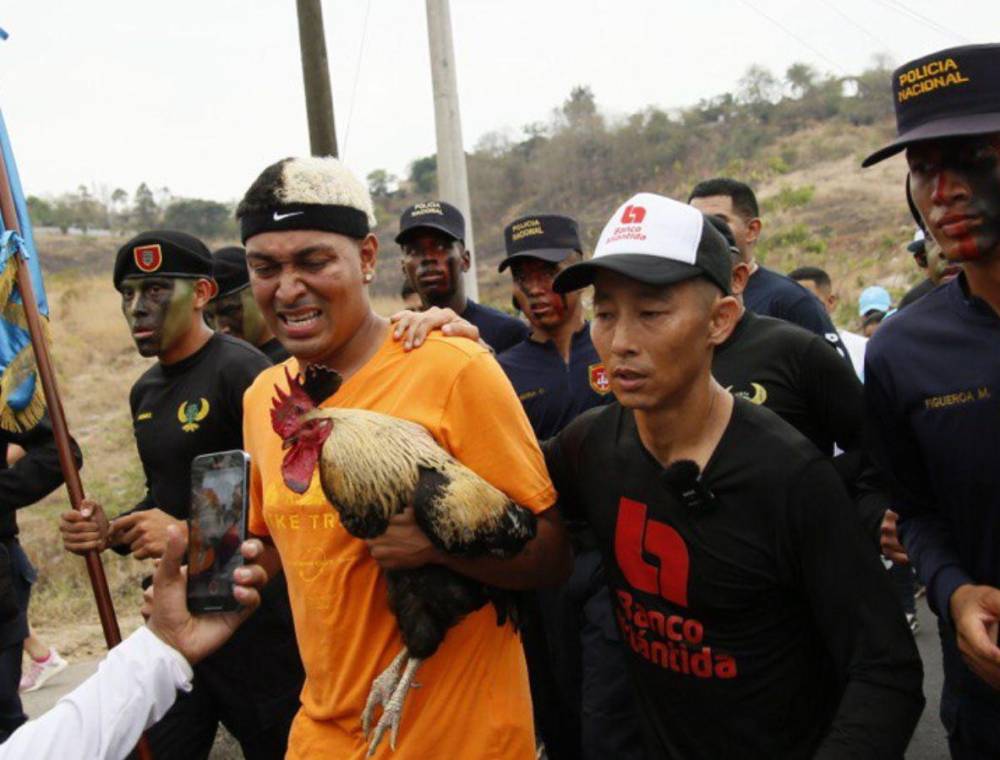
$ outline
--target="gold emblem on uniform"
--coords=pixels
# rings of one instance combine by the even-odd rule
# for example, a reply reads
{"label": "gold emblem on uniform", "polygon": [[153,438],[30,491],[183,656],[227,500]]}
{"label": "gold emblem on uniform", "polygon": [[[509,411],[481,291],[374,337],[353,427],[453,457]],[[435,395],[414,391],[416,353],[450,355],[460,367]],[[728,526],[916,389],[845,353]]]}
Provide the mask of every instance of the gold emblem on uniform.
{"label": "gold emblem on uniform", "polygon": [[182,424],[182,430],[185,432],[193,432],[200,428],[199,423],[207,417],[210,410],[210,406],[208,400],[202,397],[198,402],[183,402],[178,409],[178,419]]}

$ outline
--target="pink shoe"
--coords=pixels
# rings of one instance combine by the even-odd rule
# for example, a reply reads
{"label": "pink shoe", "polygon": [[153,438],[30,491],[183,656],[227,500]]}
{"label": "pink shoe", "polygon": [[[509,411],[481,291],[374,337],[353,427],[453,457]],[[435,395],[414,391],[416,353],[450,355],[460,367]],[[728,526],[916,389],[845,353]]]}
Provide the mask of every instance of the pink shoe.
{"label": "pink shoe", "polygon": [[54,649],[50,648],[48,656],[42,662],[28,656],[29,664],[21,679],[18,692],[25,693],[34,691],[40,688],[51,678],[66,668],[68,664]]}

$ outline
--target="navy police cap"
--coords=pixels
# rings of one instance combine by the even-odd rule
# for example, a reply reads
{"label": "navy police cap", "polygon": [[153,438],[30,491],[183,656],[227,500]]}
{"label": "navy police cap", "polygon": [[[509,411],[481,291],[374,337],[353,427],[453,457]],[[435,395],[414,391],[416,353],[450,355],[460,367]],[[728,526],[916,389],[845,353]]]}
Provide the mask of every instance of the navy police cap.
{"label": "navy police cap", "polygon": [[892,84],[897,126],[897,138],[890,144],[867,157],[861,166],[870,166],[900,152],[912,143],[939,138],[978,135],[1000,132],[1000,43],[956,47],[940,51],[902,65],[893,74]]}
{"label": "navy police cap", "polygon": [[212,256],[209,250],[201,240],[183,232],[166,230],[155,230],[141,233],[128,241],[118,250],[113,273],[113,282],[116,289],[121,290],[121,282],[128,277],[155,277],[211,280],[214,285]]}
{"label": "navy police cap", "polygon": [[582,252],[577,222],[571,218],[559,215],[529,215],[515,220],[504,229],[505,248],[507,255],[499,264],[498,271],[502,272],[517,258],[535,258],[554,263],[562,261],[572,252]]}
{"label": "navy police cap", "polygon": [[412,231],[419,229],[433,229],[444,233],[452,239],[465,242],[465,220],[461,212],[454,206],[443,201],[436,200],[417,203],[405,209],[400,218],[400,225],[399,232],[395,239],[396,244],[403,244]]}

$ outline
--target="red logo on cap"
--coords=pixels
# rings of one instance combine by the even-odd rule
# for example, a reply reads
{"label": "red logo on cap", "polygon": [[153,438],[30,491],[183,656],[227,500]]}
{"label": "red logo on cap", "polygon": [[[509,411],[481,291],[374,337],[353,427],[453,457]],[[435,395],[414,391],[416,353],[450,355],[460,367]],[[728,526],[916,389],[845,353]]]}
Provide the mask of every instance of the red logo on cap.
{"label": "red logo on cap", "polygon": [[624,210],[620,221],[624,224],[638,224],[642,223],[646,214],[645,207],[629,205]]}
{"label": "red logo on cap", "polygon": [[138,246],[133,249],[134,260],[136,265],[141,271],[149,273],[158,270],[162,263],[162,252],[160,244],[149,244],[151,245]]}

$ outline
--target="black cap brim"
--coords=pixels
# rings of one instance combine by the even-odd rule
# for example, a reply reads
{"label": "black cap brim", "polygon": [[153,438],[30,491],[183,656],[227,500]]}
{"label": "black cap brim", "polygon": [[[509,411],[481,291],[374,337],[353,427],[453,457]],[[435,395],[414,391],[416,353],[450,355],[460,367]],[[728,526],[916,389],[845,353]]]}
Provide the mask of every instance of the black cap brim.
{"label": "black cap brim", "polygon": [[907,250],[912,254],[916,255],[921,253],[925,253],[926,249],[925,241],[922,238],[921,240],[913,241],[907,245]]}
{"label": "black cap brim", "polygon": [[501,261],[498,267],[498,272],[503,272],[513,261],[524,258],[533,258],[543,260],[552,263],[558,263],[564,260],[573,253],[578,252],[574,249],[570,248],[549,248],[547,249],[542,249],[522,251],[509,256]]}
{"label": "black cap brim", "polygon": [[566,293],[592,285],[599,272],[610,271],[649,285],[664,286],[707,275],[701,268],[683,262],[647,254],[612,254],[572,265],[561,272],[554,278],[553,289],[558,293]]}
{"label": "black cap brim", "polygon": [[422,229],[430,229],[444,233],[453,240],[459,241],[463,238],[456,237],[453,230],[443,225],[432,222],[422,222],[419,224],[411,226],[399,233],[393,240],[398,244],[403,244],[408,237]]}
{"label": "black cap brim", "polygon": [[912,144],[928,140],[952,137],[970,136],[1000,132],[1000,113],[987,113],[943,118],[925,123],[901,135],[890,144],[868,156],[861,164],[863,168],[869,167],[904,150]]}

